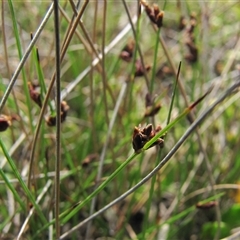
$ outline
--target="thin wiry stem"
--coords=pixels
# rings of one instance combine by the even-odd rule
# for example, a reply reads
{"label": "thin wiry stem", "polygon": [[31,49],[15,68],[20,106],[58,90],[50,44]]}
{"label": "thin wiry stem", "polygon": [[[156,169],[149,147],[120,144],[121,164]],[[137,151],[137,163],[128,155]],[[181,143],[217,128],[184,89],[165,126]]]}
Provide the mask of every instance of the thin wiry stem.
{"label": "thin wiry stem", "polygon": [[[29,221],[35,210],[35,207],[32,207],[28,214],[28,215],[24,221],[18,234],[17,239],[18,240],[22,239],[22,235],[23,235],[26,228],[29,222]],[[41,201],[43,197],[49,189],[52,183],[51,179],[50,181],[49,179],[46,184],[42,190],[39,196],[37,197],[36,202],[38,205],[40,201]]]}
{"label": "thin wiry stem", "polygon": [[60,66],[61,62],[60,55],[60,38],[59,19],[59,15],[58,0],[54,0],[54,18],[55,40],[55,58],[56,72],[55,76],[56,94],[56,100],[55,98],[56,104],[56,149],[55,170],[55,217],[56,239],[58,239],[60,235],[59,213],[60,191],[60,173],[61,151],[61,92],[60,71]]}
{"label": "thin wiry stem", "polygon": [[[215,184],[215,182],[212,176],[212,170],[210,162],[207,154],[201,139],[198,129],[195,130],[197,137],[197,139],[200,150],[203,154],[207,169],[210,179],[210,183],[212,186],[212,191],[215,192],[214,188],[213,187]],[[169,63],[176,77],[177,75],[177,70],[175,67],[173,60],[173,58],[171,57],[164,40],[161,35],[160,37],[159,35],[160,42],[162,46]],[[179,76],[178,84],[182,95],[184,99],[186,106],[190,106],[189,105],[187,98],[187,95],[185,91],[184,86],[180,77]],[[218,229],[220,229],[221,215],[219,204],[216,204],[215,208],[218,225]],[[190,122],[193,122],[195,117],[193,112],[190,112],[189,115]],[[157,33],[157,30],[155,26],[154,28]]]}
{"label": "thin wiry stem", "polygon": [[107,8],[107,4],[106,0],[104,0],[103,7],[103,16],[102,33],[102,59],[101,63],[102,67],[102,72],[103,90],[103,98],[105,109],[105,116],[107,125],[109,124],[108,107],[106,92],[106,88],[107,82],[105,68],[105,54],[104,49],[105,51],[105,46],[106,22]]}
{"label": "thin wiry stem", "polygon": [[[99,173],[102,173],[103,165],[106,153],[110,138],[113,127],[116,120],[116,119],[120,105],[124,97],[127,87],[127,82],[123,82],[125,83],[123,84],[117,100],[113,113],[109,126],[105,142],[100,157],[97,180],[97,182],[100,180],[101,176]],[[91,204],[91,207],[94,207],[95,206],[96,198],[97,197],[94,197]],[[91,214],[89,215],[92,215],[93,211],[94,208],[93,208]],[[87,236],[86,234],[86,239],[88,239]]]}
{"label": "thin wiry stem", "polygon": [[[43,105],[41,109],[38,122],[36,128],[35,134],[33,140],[32,148],[30,158],[30,162],[28,180],[28,187],[30,187],[31,174],[33,166],[33,162],[36,146],[37,141],[41,126],[42,121],[45,111],[47,104],[49,98],[55,81],[55,75],[56,73],[54,72],[53,76],[52,76],[48,90],[44,100]],[[74,33],[77,26],[78,22],[82,15],[89,1],[86,1],[83,6],[76,19],[66,40],[62,50],[60,58],[62,62],[62,60],[65,55],[67,48]]]}
{"label": "thin wiry stem", "polygon": [[[85,43],[87,42],[81,36],[81,40],[84,45],[86,50],[91,54],[91,52],[94,52],[97,58],[99,55],[99,54],[97,50],[94,45],[94,41],[92,40],[91,39],[86,28],[85,27],[81,19],[79,21],[79,25],[81,28],[83,32],[85,37],[86,37],[88,44]],[[115,97],[108,83],[108,81],[105,81],[105,85],[104,89],[108,89],[107,90],[109,93],[113,103],[115,103]],[[70,3],[75,14],[76,16],[77,14],[77,10],[73,1],[74,0],[70,0]],[[99,65],[98,63],[96,67],[99,72],[103,74],[102,65],[100,64],[101,62],[101,58]],[[88,45],[89,44],[91,48],[91,50]],[[104,45],[105,47],[105,44]]]}
{"label": "thin wiry stem", "polygon": [[[126,3],[125,0],[122,0],[126,13],[127,13],[129,22],[131,25],[132,30],[136,44],[137,50],[139,54],[142,66],[145,66],[144,59],[139,43],[138,37],[139,39],[139,37],[135,29],[134,24],[130,15],[130,12],[129,11]],[[146,85],[149,89],[149,79],[145,69],[145,67],[143,67],[143,71],[146,84]],[[140,20],[140,16],[138,16],[138,21]]]}
{"label": "thin wiry stem", "polygon": [[159,164],[145,177],[137,184],[113,201],[81,222],[74,227],[70,230],[62,235],[61,235],[59,239],[61,240],[65,238],[78,229],[87,223],[91,220],[98,216],[117,203],[121,201],[127,197],[129,195],[135,191],[145,183],[157,173],[172,157],[186,140],[199,126],[210,113],[214,110],[214,108],[227,98],[227,97],[231,95],[234,90],[240,86],[240,80],[238,80],[238,81],[228,88],[216,101],[203,112],[203,114],[196,119],[187,130],[185,133],[171,150]]}
{"label": "thin wiry stem", "polygon": [[0,114],[6,102],[14,85],[16,80],[22,69],[30,53],[40,34],[52,13],[53,9],[53,4],[51,4],[51,5],[43,20],[34,36],[21,60],[7,88],[0,104]]}
{"label": "thin wiry stem", "polygon": [[[88,44],[87,44],[83,38],[82,36],[81,39],[81,40],[84,45],[85,49],[90,53],[95,53],[96,57],[97,57],[99,53],[98,52],[94,45],[94,43],[91,39],[85,27],[84,26],[84,25],[81,20],[80,18],[79,23],[79,25],[81,28],[88,42]],[[74,3],[73,0],[71,0],[69,1],[74,12],[75,16],[79,15],[78,14],[78,12]],[[100,67],[100,64],[99,67],[100,72],[102,71]],[[88,45],[89,44],[91,48],[91,50]]]}
{"label": "thin wiry stem", "polygon": [[176,80],[174,85],[174,89],[173,90],[171,99],[170,108],[167,119],[167,122],[165,123],[169,124],[171,119],[171,115],[173,107],[174,100],[176,95],[176,92],[178,84],[179,78],[181,67],[181,61],[180,61],[177,73]]}
{"label": "thin wiry stem", "polygon": [[152,75],[150,83],[150,93],[152,96],[153,92],[155,83],[156,70],[157,66],[157,59],[159,46],[159,42],[158,37],[160,34],[161,28],[159,27],[156,33],[157,37],[156,36],[156,41],[154,49],[154,56],[152,70]]}
{"label": "thin wiry stem", "polygon": [[[156,189],[156,183],[157,175],[154,175],[152,179],[151,180],[151,187],[149,192],[148,201],[146,208],[146,211],[143,225],[145,226],[143,233],[143,238],[144,238],[146,231],[147,228],[148,230],[148,222],[151,205],[152,199],[153,199],[154,189]],[[171,101],[168,114],[167,120],[166,124],[168,125],[170,123],[173,106],[176,93],[177,86],[181,68],[181,63],[180,61],[179,66],[174,87],[172,94]],[[157,184],[158,194],[158,198],[162,197],[161,196],[161,181],[157,181],[158,185]],[[159,163],[162,151],[160,149],[158,152],[158,156],[156,160],[156,165]],[[160,212],[160,210],[159,208],[155,216],[159,216]],[[160,179],[160,173],[159,171],[158,176]],[[166,135],[164,138],[164,142],[166,139]]]}
{"label": "thin wiry stem", "polygon": [[[96,66],[99,62],[102,57],[102,54],[99,54],[98,57],[93,60],[91,66],[87,67],[77,78],[66,86],[65,89],[62,90],[62,100],[66,98],[71,91],[78,85],[80,81],[82,81],[85,76],[91,71],[91,68]],[[105,54],[106,54],[112,49],[116,46],[116,44],[120,42],[131,29],[131,27],[129,23],[110,43],[109,45],[105,47]],[[132,20],[135,23],[137,19],[135,15]]]}
{"label": "thin wiry stem", "polygon": [[[108,1],[104,0],[103,5],[103,15],[102,34],[102,59],[101,64],[102,68],[102,72],[103,92],[103,98],[104,106],[105,118],[107,126],[109,126],[108,106],[107,97],[107,81],[105,67],[105,49],[106,27],[107,7],[107,2]],[[97,184],[95,188],[97,187],[102,175],[102,171],[104,162],[104,158],[101,158],[99,163],[97,175],[96,180]],[[93,212],[96,204],[96,197],[94,197],[91,202],[90,213],[91,216]],[[87,226],[85,239],[89,239],[91,226],[91,222],[90,220]],[[105,142],[106,143],[107,142],[108,145],[108,141]]]}
{"label": "thin wiry stem", "polygon": [[[90,81],[89,85],[90,89],[90,108],[89,115],[92,132],[93,146],[94,151],[95,153],[97,149],[97,145],[98,141],[97,136],[96,129],[94,121],[95,115],[94,111],[95,107],[94,88],[94,79],[93,77],[94,69],[92,66],[90,73]],[[97,24],[98,6],[98,2],[96,1],[95,0],[94,9],[93,27],[92,34],[92,41],[95,42],[96,42]],[[92,53],[91,59],[92,61],[94,60],[94,56]]]}

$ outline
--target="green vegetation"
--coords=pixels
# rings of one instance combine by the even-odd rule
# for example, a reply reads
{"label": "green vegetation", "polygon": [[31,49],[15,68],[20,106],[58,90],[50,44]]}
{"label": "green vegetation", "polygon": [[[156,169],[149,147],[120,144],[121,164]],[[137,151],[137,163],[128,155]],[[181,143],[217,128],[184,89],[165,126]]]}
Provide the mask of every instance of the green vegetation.
{"label": "green vegetation", "polygon": [[240,191],[240,143],[238,135],[240,128],[239,120],[240,52],[239,26],[240,16],[238,1],[217,2],[167,1],[140,1],[78,1],[59,1],[59,8],[56,1],[1,1],[0,83],[0,239],[169,239],[222,239],[234,234],[239,237]]}

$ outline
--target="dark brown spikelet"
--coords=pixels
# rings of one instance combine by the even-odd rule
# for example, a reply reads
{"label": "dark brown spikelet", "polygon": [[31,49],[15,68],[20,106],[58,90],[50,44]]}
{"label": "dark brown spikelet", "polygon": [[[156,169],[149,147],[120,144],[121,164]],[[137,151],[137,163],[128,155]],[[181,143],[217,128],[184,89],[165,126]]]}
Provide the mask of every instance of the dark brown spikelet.
{"label": "dark brown spikelet", "polygon": [[153,5],[152,7],[148,5],[145,1],[141,1],[141,3],[145,8],[145,10],[148,16],[152,23],[154,23],[159,28],[161,28],[162,27],[164,12],[159,9],[158,5],[154,4]]}
{"label": "dark brown spikelet", "polygon": [[28,82],[28,86],[31,99],[41,108],[42,107],[42,103],[40,94],[36,89],[36,85],[34,85],[30,82]]}
{"label": "dark brown spikelet", "polygon": [[46,122],[49,127],[57,126],[56,125],[56,116],[54,115],[50,115],[52,116],[48,116],[46,119]]}
{"label": "dark brown spikelet", "polygon": [[187,24],[186,18],[183,16],[181,16],[179,22],[179,27],[178,27],[181,32],[186,26]]}
{"label": "dark brown spikelet", "polygon": [[157,114],[161,108],[161,104],[159,103],[154,103],[150,94],[151,93],[147,93],[145,97],[145,103],[146,109],[144,115],[144,117],[148,117],[153,116]]}
{"label": "dark brown spikelet", "polygon": [[153,132],[153,128],[152,124],[148,124],[145,128],[142,129],[142,133],[148,137],[151,136],[152,130]]}
{"label": "dark brown spikelet", "polygon": [[130,40],[127,44],[122,50],[122,52],[121,52],[119,57],[123,60],[127,62],[130,62],[132,59],[135,46],[135,42],[132,40]]}
{"label": "dark brown spikelet", "polygon": [[161,108],[161,104],[159,103],[157,104],[153,104],[153,106],[147,107],[144,114],[144,117],[150,117],[155,115],[159,112]]}
{"label": "dark brown spikelet", "polygon": [[210,201],[212,202],[203,203],[205,204],[199,203],[196,204],[196,208],[200,209],[207,210],[214,207],[218,204],[216,201]]}
{"label": "dark brown spikelet", "polygon": [[11,126],[11,119],[9,119],[9,117],[4,115],[0,115],[0,132],[6,131],[9,126]]}
{"label": "dark brown spikelet", "polygon": [[64,122],[66,120],[68,109],[69,111],[69,106],[68,106],[66,101],[62,101],[61,104],[61,122]]}
{"label": "dark brown spikelet", "polygon": [[155,17],[154,13],[151,8],[147,5],[145,5],[145,10],[148,16],[153,23],[155,23]]}
{"label": "dark brown spikelet", "polygon": [[157,4],[153,4],[153,8],[154,16],[156,17],[160,12],[159,8]]}
{"label": "dark brown spikelet", "polygon": [[136,60],[135,66],[136,68],[134,76],[137,77],[145,76],[144,75],[144,71],[148,72],[151,68],[151,66],[149,65],[145,66],[145,70],[140,60]]}
{"label": "dark brown spikelet", "polygon": [[28,207],[30,211],[33,207],[33,204],[31,203],[30,204],[29,202]]}
{"label": "dark brown spikelet", "polygon": [[[69,109],[69,107],[66,102],[67,101],[62,101],[61,104],[61,123],[65,121],[67,116],[67,113]],[[47,125],[50,127],[56,126],[56,115],[51,115],[47,117],[46,120]]]}
{"label": "dark brown spikelet", "polygon": [[157,28],[161,28],[163,24],[163,20],[164,12],[163,11],[159,12],[159,13],[156,18],[156,25],[159,27]]}
{"label": "dark brown spikelet", "polygon": [[197,24],[196,14],[194,13],[193,12],[190,16],[190,23],[188,27],[187,29],[186,27],[186,45],[189,51],[189,52],[185,57],[186,60],[190,63],[194,63],[198,61],[198,49],[195,43],[194,30]]}
{"label": "dark brown spikelet", "polygon": [[190,27],[191,25],[190,29],[192,29],[189,31],[193,31],[195,27],[197,24],[197,22],[196,13],[191,13],[190,18]]}
{"label": "dark brown spikelet", "polygon": [[174,72],[173,72],[172,68],[171,68],[166,64],[168,63],[163,63],[159,68],[157,71],[156,76],[158,78],[162,81],[166,80],[174,76]]}
{"label": "dark brown spikelet", "polygon": [[14,114],[12,116],[2,115],[0,115],[0,132],[6,131],[8,128],[9,127],[13,124],[11,123],[16,120],[17,121],[21,120],[20,119],[18,115]]}
{"label": "dark brown spikelet", "polygon": [[89,155],[82,161],[82,164],[81,164],[83,168],[85,168],[89,166],[89,164],[96,160],[99,156],[98,154],[94,153]]}
{"label": "dark brown spikelet", "polygon": [[[143,128],[135,127],[133,132],[132,143],[133,148],[137,154],[138,153],[139,153],[143,147],[148,141],[154,137],[157,131],[162,127],[158,126],[154,131],[153,128],[152,124],[148,124],[147,126]],[[156,142],[152,144],[149,148],[159,145],[161,147],[163,147],[163,144],[164,140],[162,138],[158,138]]]}
{"label": "dark brown spikelet", "polygon": [[152,105],[152,98],[150,93],[147,93],[145,97],[145,106],[147,107]]}
{"label": "dark brown spikelet", "polygon": [[191,41],[190,41],[186,43],[186,45],[188,48],[190,53],[185,56],[185,58],[188,62],[193,63],[197,62],[198,58],[198,50],[195,44]]}

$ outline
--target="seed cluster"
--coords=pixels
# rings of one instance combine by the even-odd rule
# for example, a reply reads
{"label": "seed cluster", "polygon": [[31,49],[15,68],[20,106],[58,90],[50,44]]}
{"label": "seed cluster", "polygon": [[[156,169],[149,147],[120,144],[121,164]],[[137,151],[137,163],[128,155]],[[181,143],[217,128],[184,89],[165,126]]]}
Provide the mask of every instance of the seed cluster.
{"label": "seed cluster", "polygon": [[145,10],[148,16],[152,23],[154,23],[159,28],[161,28],[163,23],[163,20],[164,12],[160,10],[158,6],[155,4],[154,3],[152,7],[148,5],[145,1],[141,1],[141,3],[145,8]]}
{"label": "seed cluster", "polygon": [[[123,48],[119,56],[123,61],[130,62],[133,60],[133,55],[135,47],[135,42],[133,40],[129,40],[129,41]],[[140,59],[136,59],[135,64],[135,70],[134,77],[140,77],[144,76],[144,72],[146,72],[150,71],[151,67],[150,65],[145,65],[144,67]]]}
{"label": "seed cluster", "polygon": [[152,117],[158,113],[161,108],[161,104],[160,103],[156,103],[154,102],[152,97],[150,93],[147,93],[145,97],[145,105],[146,109],[144,115],[144,117]]}
{"label": "seed cluster", "polygon": [[4,114],[0,115],[0,132],[6,131],[8,128],[9,127],[12,125],[12,121],[16,121],[14,120],[18,121],[20,120],[19,116],[15,115],[2,115]]}
{"label": "seed cluster", "polygon": [[29,93],[32,100],[41,108],[42,106],[41,96],[39,92],[38,93],[37,89],[39,86],[30,82],[28,82]]}
{"label": "seed cluster", "polygon": [[[65,121],[67,116],[67,113],[69,109],[69,107],[65,101],[62,101],[61,104],[61,123]],[[53,127],[51,126],[56,126],[56,115],[51,115],[47,117],[46,122],[48,126]]]}
{"label": "seed cluster", "polygon": [[[140,152],[140,151],[147,142],[153,138],[156,134],[158,132],[162,129],[161,128],[159,125],[154,131],[152,124],[148,124],[147,126],[143,128],[135,127],[134,130],[132,140],[133,150],[134,148],[135,152]],[[162,138],[158,138],[149,148],[158,145],[161,147],[163,147],[164,140]]]}
{"label": "seed cluster", "polygon": [[186,29],[185,30],[185,36],[186,38],[185,42],[187,49],[188,47],[189,52],[185,57],[185,58],[189,63],[193,63],[197,62],[198,58],[198,49],[195,42],[194,31],[197,24],[197,21],[195,13],[192,13],[190,16],[189,24],[187,21],[185,17],[183,15],[180,19],[179,29],[182,30]]}

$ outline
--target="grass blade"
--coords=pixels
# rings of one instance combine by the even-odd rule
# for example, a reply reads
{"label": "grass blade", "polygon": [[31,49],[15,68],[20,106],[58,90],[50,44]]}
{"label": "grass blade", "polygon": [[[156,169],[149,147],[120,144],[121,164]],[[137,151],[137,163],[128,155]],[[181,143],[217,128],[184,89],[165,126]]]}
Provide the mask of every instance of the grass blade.
{"label": "grass blade", "polygon": [[0,147],[1,147],[4,154],[7,159],[8,162],[15,176],[18,180],[24,192],[28,198],[34,206],[35,207],[38,214],[42,222],[42,223],[46,224],[47,222],[47,221],[41,210],[39,206],[36,202],[33,196],[27,187],[24,181],[23,181],[21,176],[17,169],[17,168],[14,162],[9,155],[6,148],[5,147],[3,143],[1,137],[0,139]]}

